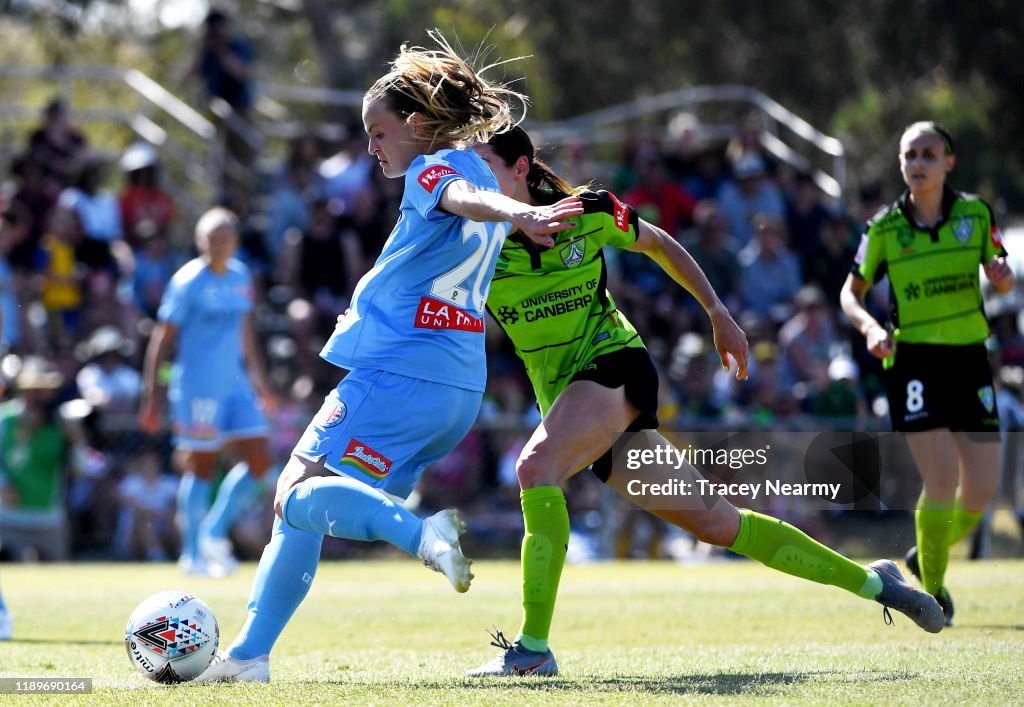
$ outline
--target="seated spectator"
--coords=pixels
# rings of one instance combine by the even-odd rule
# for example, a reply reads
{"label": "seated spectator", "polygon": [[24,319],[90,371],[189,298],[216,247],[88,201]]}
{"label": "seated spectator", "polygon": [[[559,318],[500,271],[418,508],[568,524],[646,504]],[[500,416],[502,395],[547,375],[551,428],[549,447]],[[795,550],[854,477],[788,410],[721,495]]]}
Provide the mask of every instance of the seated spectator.
{"label": "seated spectator", "polygon": [[790,316],[790,302],[803,284],[797,258],[786,246],[785,225],[781,217],[761,213],[753,218],[756,236],[738,255],[741,271],[740,288],[743,308],[777,322],[783,321]]}
{"label": "seated spectator", "polygon": [[178,477],[164,470],[161,457],[155,449],[143,448],[131,460],[125,474],[116,491],[121,504],[115,536],[115,551],[119,557],[132,560],[164,561],[177,555],[178,533],[174,524],[175,502],[179,481]]}
{"label": "seated spectator", "polygon": [[671,235],[678,238],[682,230],[691,224],[696,201],[684,188],[669,178],[662,153],[652,150],[645,150],[638,154],[636,162],[637,181],[634,186],[622,195],[623,200],[636,208],[642,217],[649,222],[662,228]]}
{"label": "seated spectator", "polygon": [[168,239],[140,230],[141,241],[133,255],[133,268],[131,286],[134,303],[142,315],[155,319],[164,292],[172,276],[184,262],[183,254],[171,248]]}
{"label": "seated spectator", "polygon": [[149,143],[139,142],[130,146],[123,154],[119,164],[127,183],[119,198],[120,212],[124,240],[134,250],[139,249],[146,240],[155,239],[166,240],[170,235],[169,230],[175,215],[175,206],[172,197],[158,185],[159,163],[156,151]]}
{"label": "seated spectator", "polygon": [[839,341],[832,318],[832,314],[821,290],[816,285],[806,285],[795,295],[796,314],[783,324],[779,332],[778,341],[781,354],[781,370],[784,385],[795,389],[798,398],[807,399],[828,388],[830,380],[828,373],[829,365],[838,353]]}
{"label": "seated spectator", "polygon": [[99,411],[108,415],[132,415],[136,412],[141,391],[141,374],[127,362],[134,351],[134,345],[114,326],[106,325],[97,329],[80,348],[80,358],[87,361],[75,378],[83,399]]}
{"label": "seated spectator", "polygon": [[12,171],[17,180],[17,188],[11,199],[8,211],[13,217],[21,234],[12,247],[10,255],[10,263],[15,269],[24,271],[31,269],[34,264],[39,241],[46,228],[48,217],[56,201],[59,191],[54,192],[51,185],[46,181],[44,167],[30,160],[25,154],[15,160]]}
{"label": "seated spectator", "polygon": [[319,174],[323,182],[324,195],[329,199],[337,202],[333,207],[340,216],[350,216],[357,208],[357,201],[367,193],[373,191],[375,166],[373,158],[367,153],[363,127],[361,123],[354,121],[347,126],[346,136],[339,151],[322,162],[319,168]]}
{"label": "seated spectator", "polygon": [[786,210],[786,221],[790,236],[791,247],[802,261],[819,246],[822,231],[832,215],[822,202],[821,192],[808,172],[800,172],[796,175],[793,193],[785,200]]}
{"label": "seated spectator", "polygon": [[819,234],[819,239],[802,260],[802,271],[807,282],[815,284],[824,292],[826,300],[831,303],[838,302],[840,293],[856,253],[856,242],[848,220],[844,215],[836,214],[829,217],[823,224]]}
{"label": "seated spectator", "polygon": [[683,186],[698,202],[708,199],[716,200],[722,187],[728,181],[721,150],[713,147],[705,147],[695,155],[692,172],[683,178]]}
{"label": "seated spectator", "polygon": [[[686,245],[688,251],[700,266],[719,298],[733,311],[738,308],[739,280],[740,275],[737,251],[728,233],[726,221],[717,202],[710,200],[703,200],[697,204],[694,213],[694,228],[691,233],[692,238]],[[693,306],[700,306],[696,301],[690,298],[694,302]]]}
{"label": "seated spectator", "polygon": [[72,345],[81,327],[82,287],[84,271],[78,264],[75,253],[81,238],[81,226],[76,212],[68,208],[56,207],[50,216],[48,232],[42,237],[36,268],[37,289],[47,315],[47,326],[51,341],[57,349]]}
{"label": "seated spectator", "polygon": [[118,255],[115,246],[123,236],[120,205],[116,197],[108,190],[103,187],[105,176],[105,164],[98,158],[90,158],[82,168],[74,185],[64,190],[58,200],[58,206],[75,211],[78,215],[82,232],[82,238],[78,248],[78,259],[89,268],[95,270],[105,270],[116,273],[120,269],[114,256]]}
{"label": "seated spectator", "polygon": [[319,147],[314,137],[306,136],[293,141],[288,158],[274,179],[271,187],[269,213],[269,225],[265,235],[264,247],[271,262],[279,262],[285,248],[288,233],[293,230],[306,231],[310,225],[310,212],[313,202],[324,197],[324,181],[317,171],[319,156]]}
{"label": "seated spectator", "polygon": [[14,382],[16,397],[0,406],[0,535],[8,552],[18,559],[42,558],[54,561],[68,560],[69,543],[64,494],[69,458],[69,428],[62,428],[54,404],[57,392],[64,386],[63,377],[52,364],[41,358],[27,357],[22,362]]}
{"label": "seated spectator", "polygon": [[785,204],[780,190],[768,175],[764,161],[756,155],[748,154],[739,159],[732,167],[733,179],[723,184],[719,192],[719,203],[727,220],[729,233],[736,241],[741,249],[751,242],[755,234],[754,216],[762,214],[780,219],[785,218]]}

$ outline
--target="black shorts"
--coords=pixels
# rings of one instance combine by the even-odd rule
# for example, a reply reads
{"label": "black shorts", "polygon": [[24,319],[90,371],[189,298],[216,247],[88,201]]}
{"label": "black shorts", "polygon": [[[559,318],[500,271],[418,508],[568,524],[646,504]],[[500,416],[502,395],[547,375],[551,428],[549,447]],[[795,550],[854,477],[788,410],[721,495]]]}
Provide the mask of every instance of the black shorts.
{"label": "black shorts", "polygon": [[[628,428],[627,433],[646,429],[655,429],[660,425],[657,417],[659,382],[657,370],[646,348],[633,347],[622,349],[593,358],[570,382],[585,380],[592,381],[609,388],[625,387],[625,397],[640,412]],[[592,465],[593,472],[603,481],[607,481],[611,473],[612,451],[608,451]]]}
{"label": "black shorts", "polygon": [[992,374],[987,351],[983,344],[965,345],[945,345],[898,343],[893,366],[886,371],[886,388],[893,428],[902,432],[912,432],[943,428],[958,431],[999,432],[999,423]]}

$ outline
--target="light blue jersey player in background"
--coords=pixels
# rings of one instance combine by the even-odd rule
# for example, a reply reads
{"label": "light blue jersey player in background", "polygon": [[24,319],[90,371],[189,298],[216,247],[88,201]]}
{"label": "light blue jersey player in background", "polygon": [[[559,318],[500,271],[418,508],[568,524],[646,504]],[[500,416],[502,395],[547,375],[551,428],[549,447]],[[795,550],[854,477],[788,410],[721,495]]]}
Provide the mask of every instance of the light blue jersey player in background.
{"label": "light blue jersey player in background", "polygon": [[269,651],[312,584],[324,535],[364,541],[385,539],[446,576],[458,592],[467,591],[472,576],[458,540],[465,527],[452,509],[422,520],[397,503],[409,495],[425,467],[454,448],[476,419],[485,385],[484,304],[500,246],[512,226],[551,246],[549,233],[569,227],[563,220],[583,212],[575,197],[547,207],[532,207],[502,196],[492,173],[474,153],[453,148],[509,127],[511,120],[505,97],[524,97],[487,83],[434,32],[440,51],[403,47],[390,72],[376,82],[363,98],[363,123],[369,138],[369,149],[388,178],[406,177],[400,218],[374,267],[358,284],[351,308],[321,353],[329,361],[350,371],[327,399],[297,445],[278,482],[275,507],[278,517],[254,579],[245,626],[227,650],[219,653],[199,681],[269,681]]}
{"label": "light blue jersey player in background", "polygon": [[[182,546],[179,565],[185,573],[221,576],[237,569],[227,534],[238,515],[264,487],[263,478],[269,465],[268,426],[258,399],[271,406],[274,402],[265,382],[252,319],[253,285],[247,266],[233,257],[238,244],[237,219],[233,213],[220,207],[207,211],[197,222],[194,238],[200,255],[182,267],[171,279],[158,312],[159,321],[151,337],[145,359],[140,425],[151,434],[159,429],[158,379],[160,367],[176,343],[177,350],[168,391],[178,464],[184,468],[177,500]],[[230,442],[242,460],[228,472],[211,507],[210,487],[221,449]]]}

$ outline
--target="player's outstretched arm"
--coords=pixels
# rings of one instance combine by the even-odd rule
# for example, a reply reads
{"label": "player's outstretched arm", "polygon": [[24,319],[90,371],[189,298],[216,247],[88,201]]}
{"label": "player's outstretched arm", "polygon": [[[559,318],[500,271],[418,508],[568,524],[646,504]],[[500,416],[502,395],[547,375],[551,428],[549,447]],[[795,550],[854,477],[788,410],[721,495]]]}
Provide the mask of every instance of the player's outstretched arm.
{"label": "player's outstretched arm", "polygon": [[547,206],[533,206],[495,192],[481,190],[465,180],[456,180],[449,184],[440,200],[440,206],[448,212],[477,221],[507,221],[540,246],[551,247],[555,244],[550,234],[571,228],[576,224],[568,220],[583,213],[582,201],[576,196],[571,196]]}
{"label": "player's outstretched arm", "polygon": [[662,229],[640,218],[637,241],[628,250],[642,253],[653,259],[671,278],[695,297],[705,310],[711,320],[715,345],[724,367],[728,368],[730,355],[737,362],[736,378],[742,380],[747,378],[748,346],[746,335],[733,319],[728,310],[720,300],[700,267],[684,247]]}

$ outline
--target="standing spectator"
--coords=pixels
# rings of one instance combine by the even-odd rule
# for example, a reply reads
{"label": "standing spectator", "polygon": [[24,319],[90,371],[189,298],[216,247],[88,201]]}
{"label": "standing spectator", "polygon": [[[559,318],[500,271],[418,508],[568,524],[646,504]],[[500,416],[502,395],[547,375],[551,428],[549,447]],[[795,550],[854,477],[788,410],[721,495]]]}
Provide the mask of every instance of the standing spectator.
{"label": "standing spectator", "polygon": [[789,304],[802,285],[800,269],[796,256],[786,246],[784,221],[779,217],[766,214],[758,214],[752,220],[757,236],[738,254],[741,270],[741,295],[744,308],[778,322],[782,321],[789,316]]}
{"label": "standing spectator", "polygon": [[59,96],[49,102],[44,110],[42,123],[30,134],[27,159],[42,168],[46,191],[54,200],[61,190],[68,186],[84,165],[88,157],[88,144],[83,132],[69,120],[66,103]]}
{"label": "standing spectator", "polygon": [[246,118],[254,101],[254,91],[251,73],[254,55],[251,44],[245,39],[234,34],[231,19],[225,12],[213,8],[206,16],[203,36],[196,56],[193,72],[202,78],[208,97],[223,99],[237,115]]}
{"label": "standing spectator", "polygon": [[785,217],[785,204],[781,192],[768,175],[764,161],[756,155],[747,154],[733,165],[733,179],[722,185],[719,194],[719,202],[728,221],[730,234],[742,249],[751,242],[755,233],[754,217],[763,214],[781,219]]}

